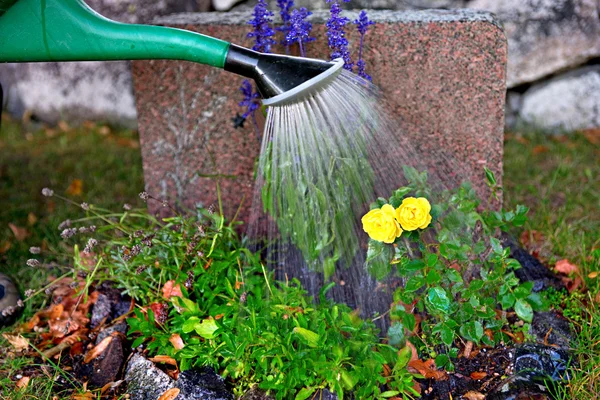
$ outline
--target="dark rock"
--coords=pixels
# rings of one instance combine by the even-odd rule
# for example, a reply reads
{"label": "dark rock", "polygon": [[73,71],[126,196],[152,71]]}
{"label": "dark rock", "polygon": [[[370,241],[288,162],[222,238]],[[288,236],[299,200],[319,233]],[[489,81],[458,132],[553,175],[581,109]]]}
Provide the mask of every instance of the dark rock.
{"label": "dark rock", "polygon": [[113,336],[111,342],[103,353],[93,361],[93,369],[90,381],[89,382],[91,387],[100,388],[107,384],[107,383],[116,381],[124,360],[124,353],[122,339],[118,336]]}
{"label": "dark rock", "polygon": [[127,296],[121,296],[120,291],[112,287],[110,283],[105,282],[97,289],[100,293],[96,302],[92,310],[91,323],[91,327],[94,328],[98,326],[103,321],[107,324],[129,311],[131,299]]}
{"label": "dark rock", "polygon": [[226,386],[222,377],[215,373],[213,369],[209,367],[205,367],[201,369],[192,369],[182,372],[174,386],[182,391],[177,398],[181,400],[234,400],[233,394]]}
{"label": "dark rock", "polygon": [[489,400],[513,400],[527,398],[534,396],[549,396],[550,392],[548,388],[569,379],[567,368],[571,362],[571,358],[568,351],[548,346],[533,344],[526,344],[515,347],[513,369],[514,375],[504,381],[491,391],[487,398]]}
{"label": "dark rock", "polygon": [[126,322],[122,321],[118,323],[105,328],[101,330],[96,339],[95,343],[97,344],[101,341],[108,336],[112,335],[113,333],[117,332],[125,336],[127,334],[128,326]]}
{"label": "dark rock", "polygon": [[128,385],[127,393],[129,394],[131,400],[155,400],[167,390],[174,387],[174,382],[168,375],[159,369],[150,361],[138,354],[134,354],[129,361],[126,369],[125,378]]}
{"label": "dark rock", "polygon": [[268,395],[262,390],[254,386],[254,387],[246,392],[240,399],[241,400],[274,400],[274,398]]}
{"label": "dark rock", "polygon": [[105,293],[100,293],[93,307],[90,325],[93,329],[103,322],[101,321],[109,322],[112,306],[112,300]]}
{"label": "dark rock", "polygon": [[516,241],[509,236],[505,234],[500,238],[504,247],[509,247],[511,251],[510,256],[520,262],[522,268],[515,271],[515,275],[523,282],[530,281],[534,283],[533,291],[538,292],[550,288],[560,289],[564,287],[559,277],[555,274],[538,260],[518,245]]}
{"label": "dark rock", "polygon": [[561,348],[565,349],[569,348],[570,342],[573,336],[569,321],[555,311],[551,311],[549,312],[536,312],[532,321],[529,333],[537,338],[537,342],[542,342],[558,346]]}
{"label": "dark rock", "polygon": [[17,287],[7,275],[0,273],[0,327],[7,326],[14,322],[22,310],[22,307],[19,307],[18,304],[20,297]]}

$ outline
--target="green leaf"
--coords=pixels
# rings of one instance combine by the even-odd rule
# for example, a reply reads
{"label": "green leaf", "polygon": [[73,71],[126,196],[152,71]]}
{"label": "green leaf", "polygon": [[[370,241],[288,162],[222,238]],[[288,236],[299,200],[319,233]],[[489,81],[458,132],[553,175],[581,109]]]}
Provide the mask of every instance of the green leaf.
{"label": "green leaf", "polygon": [[426,283],[430,285],[438,283],[441,279],[440,273],[435,270],[432,270],[427,274],[426,279]]}
{"label": "green leaf", "polygon": [[444,324],[441,328],[440,335],[442,340],[447,346],[451,346],[454,340],[454,332],[451,328]]}
{"label": "green leaf", "polygon": [[436,367],[441,368],[445,367],[450,361],[448,355],[444,354],[439,354],[435,359],[435,361]]}
{"label": "green leaf", "polygon": [[389,341],[389,344],[393,346],[397,346],[404,342],[405,337],[404,332],[404,327],[402,323],[396,322],[388,329],[388,333],[387,333]]}
{"label": "green leaf", "polygon": [[402,322],[408,331],[413,331],[415,327],[416,323],[416,320],[414,315],[410,313],[405,312],[402,316]]}
{"label": "green leaf", "polygon": [[494,237],[490,238],[490,242],[492,249],[495,254],[502,255],[503,253],[503,248],[500,242],[497,238],[492,238]]}
{"label": "green leaf", "polygon": [[299,335],[306,340],[307,344],[311,347],[317,347],[320,337],[318,334],[310,330],[299,327],[294,327],[293,332]]}
{"label": "green leaf", "polygon": [[463,282],[462,276],[454,269],[451,268],[447,270],[445,274],[448,279],[452,282],[459,283],[459,282]]}
{"label": "green leaf", "polygon": [[404,290],[407,292],[414,292],[418,290],[424,286],[425,282],[424,278],[422,277],[410,277],[407,282]]}
{"label": "green leaf", "polygon": [[295,400],[304,400],[308,398],[315,392],[316,388],[315,388],[307,387],[309,388],[304,388],[299,391],[295,397]]}
{"label": "green leaf", "polygon": [[195,330],[197,334],[206,339],[214,339],[214,332],[219,328],[216,322],[213,318],[207,318],[202,321],[202,323],[196,325]]}
{"label": "green leaf", "polygon": [[533,317],[533,310],[531,306],[528,302],[523,299],[518,299],[515,304],[515,311],[518,317],[527,322],[531,322]]}
{"label": "green leaf", "polygon": [[398,356],[397,360],[396,365],[399,368],[403,368],[408,364],[412,357],[412,351],[410,347],[409,346],[405,346],[398,352]]}
{"label": "green leaf", "polygon": [[200,324],[200,319],[197,317],[191,317],[183,323],[182,327],[182,331],[185,333],[189,333],[195,330],[196,325]]}
{"label": "green leaf", "polygon": [[442,287],[437,286],[429,289],[428,296],[429,302],[433,305],[435,309],[446,314],[449,310],[450,304],[450,300],[447,295],[446,291]]}
{"label": "green leaf", "polygon": [[393,254],[393,246],[370,239],[369,238],[366,262],[366,267],[370,274],[378,280],[385,278],[391,271],[391,261]]}
{"label": "green leaf", "polygon": [[516,300],[515,296],[511,293],[508,293],[501,297],[501,305],[503,310],[507,310],[512,307],[514,306]]}
{"label": "green leaf", "polygon": [[485,175],[489,186],[495,186],[497,183],[494,173],[488,168],[486,167],[484,167]]}
{"label": "green leaf", "polygon": [[436,265],[438,261],[438,255],[433,253],[428,255],[426,265],[430,267],[432,267]]}
{"label": "green leaf", "polygon": [[471,321],[464,324],[460,327],[460,332],[463,337],[468,340],[478,343],[483,335],[484,333],[482,324],[478,321]]}
{"label": "green leaf", "polygon": [[400,394],[400,392],[399,391],[395,391],[391,390],[389,391],[385,391],[380,394],[381,397],[385,398],[389,398],[394,397]]}

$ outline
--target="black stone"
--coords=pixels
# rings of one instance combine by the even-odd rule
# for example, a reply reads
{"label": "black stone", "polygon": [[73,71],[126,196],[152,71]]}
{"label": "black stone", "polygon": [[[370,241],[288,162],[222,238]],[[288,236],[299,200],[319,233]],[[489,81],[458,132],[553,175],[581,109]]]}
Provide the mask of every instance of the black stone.
{"label": "black stone", "polygon": [[[7,275],[0,273],[0,327],[11,325],[21,313],[22,308],[17,306],[20,296],[17,288],[11,279]],[[3,316],[3,311],[8,310],[9,308],[13,309],[12,313]]]}
{"label": "black stone", "polygon": [[529,333],[537,338],[537,342],[553,345],[566,349],[570,347],[570,342],[573,337],[573,333],[569,321],[561,315],[555,311],[550,311],[548,312],[538,312],[534,313],[533,320],[531,324]]}
{"label": "black stone", "polygon": [[110,344],[98,358],[94,360],[93,369],[89,383],[91,387],[100,388],[108,383],[116,381],[124,360],[124,353],[122,341],[119,336],[113,336]]}
{"label": "black stone", "polygon": [[515,259],[521,264],[522,268],[516,270],[515,274],[520,281],[525,282],[534,282],[533,291],[538,292],[550,288],[560,289],[564,287],[561,279],[548,268],[524,249],[520,247],[514,239],[507,234],[503,234],[501,240],[504,247],[509,247],[511,252],[510,256]]}
{"label": "black stone", "polygon": [[180,394],[178,398],[194,400],[233,400],[234,397],[232,393],[227,387],[222,377],[215,373],[213,369],[209,367],[205,367],[200,369],[192,369],[182,372],[175,384],[175,387],[180,389]]}

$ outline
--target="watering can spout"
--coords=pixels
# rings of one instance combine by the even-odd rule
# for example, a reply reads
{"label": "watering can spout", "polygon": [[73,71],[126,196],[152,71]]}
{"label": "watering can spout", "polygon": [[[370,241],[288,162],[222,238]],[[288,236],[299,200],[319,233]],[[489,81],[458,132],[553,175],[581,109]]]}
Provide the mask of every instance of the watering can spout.
{"label": "watering can spout", "polygon": [[260,53],[233,45],[225,41],[185,30],[166,27],[118,23],[105,18],[86,5],[83,0],[0,0],[0,62],[88,61],[160,59],[185,60],[221,68],[255,80],[263,99],[274,99],[269,105],[276,105],[291,101],[324,84],[340,72],[341,64],[312,59]]}

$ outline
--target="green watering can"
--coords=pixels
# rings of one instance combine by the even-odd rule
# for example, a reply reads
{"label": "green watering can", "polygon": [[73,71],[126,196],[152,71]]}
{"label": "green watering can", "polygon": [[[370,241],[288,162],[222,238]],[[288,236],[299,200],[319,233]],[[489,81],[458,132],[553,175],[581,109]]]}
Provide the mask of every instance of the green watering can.
{"label": "green watering can", "polygon": [[165,27],[119,23],[108,19],[95,12],[81,0],[0,0],[0,62],[90,61],[162,59],[185,60],[217,67],[255,80],[265,105],[282,105],[296,102],[336,77],[341,71],[344,62],[339,60],[332,62],[320,60],[260,53],[214,38],[189,31]]}

